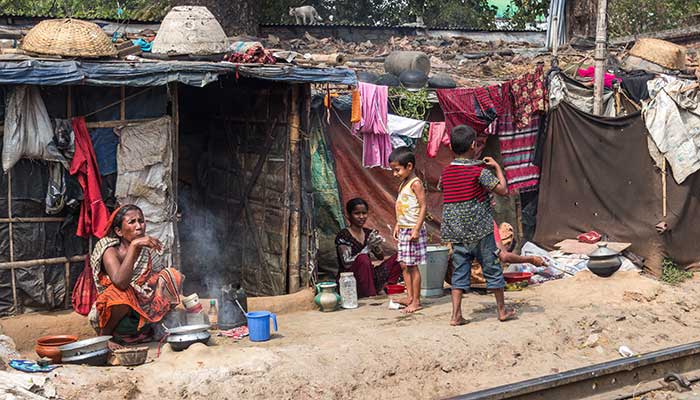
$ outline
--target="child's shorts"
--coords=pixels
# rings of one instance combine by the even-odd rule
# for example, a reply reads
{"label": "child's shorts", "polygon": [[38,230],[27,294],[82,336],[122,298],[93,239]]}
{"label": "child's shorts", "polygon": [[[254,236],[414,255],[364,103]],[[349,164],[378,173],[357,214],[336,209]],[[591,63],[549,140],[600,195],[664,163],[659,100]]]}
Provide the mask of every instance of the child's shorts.
{"label": "child's shorts", "polygon": [[425,228],[421,229],[418,240],[416,241],[411,241],[410,239],[413,229],[409,228],[399,230],[398,241],[398,261],[408,266],[416,266],[426,262],[427,246],[427,234]]}
{"label": "child's shorts", "polygon": [[473,260],[477,259],[481,265],[484,277],[487,283],[487,289],[499,289],[504,288],[505,282],[499,258],[496,254],[497,246],[495,242],[494,234],[492,233],[477,242],[465,244],[461,243],[453,243],[453,250],[452,261],[454,269],[451,285],[453,289],[469,290],[470,286],[471,269]]}

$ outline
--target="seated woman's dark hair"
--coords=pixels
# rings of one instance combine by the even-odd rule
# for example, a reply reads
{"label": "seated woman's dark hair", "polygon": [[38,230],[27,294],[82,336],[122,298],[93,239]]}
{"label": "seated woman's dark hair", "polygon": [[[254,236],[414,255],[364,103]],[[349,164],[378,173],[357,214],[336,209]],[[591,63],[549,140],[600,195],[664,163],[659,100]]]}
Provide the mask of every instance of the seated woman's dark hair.
{"label": "seated woman's dark hair", "polygon": [[348,201],[346,205],[346,209],[348,216],[349,216],[358,205],[363,205],[368,209],[369,209],[368,204],[364,199],[357,197],[359,198],[354,198]]}
{"label": "seated woman's dark hair", "polygon": [[401,167],[407,167],[410,162],[415,168],[416,163],[415,154],[411,151],[409,147],[403,146],[397,148],[392,151],[389,157],[389,163],[394,162],[398,163]]}
{"label": "seated woman's dark hair", "polygon": [[143,215],[143,211],[137,206],[132,204],[126,204],[128,205],[121,206],[118,210],[112,222],[110,229],[110,233],[115,234],[115,230],[121,227],[123,223],[125,215],[130,211],[139,211]]}
{"label": "seated woman's dark hair", "polygon": [[450,135],[451,149],[455,154],[459,155],[467,153],[470,149],[473,143],[476,138],[476,133],[474,129],[468,126],[464,125],[460,125],[455,127],[451,130]]}

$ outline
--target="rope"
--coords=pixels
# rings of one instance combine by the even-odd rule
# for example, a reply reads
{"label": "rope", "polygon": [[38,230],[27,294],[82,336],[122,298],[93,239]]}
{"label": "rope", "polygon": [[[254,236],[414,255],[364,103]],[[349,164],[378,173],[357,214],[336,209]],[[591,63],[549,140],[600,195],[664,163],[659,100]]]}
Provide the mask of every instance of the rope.
{"label": "rope", "polygon": [[148,91],[153,89],[153,87],[150,87],[131,95],[125,97],[123,100],[121,99],[115,102],[109,104],[105,106],[87,114],[86,114],[82,116],[86,118],[88,117],[96,114],[110,108],[121,104],[122,101],[126,102],[124,101],[131,99],[147,92]]}

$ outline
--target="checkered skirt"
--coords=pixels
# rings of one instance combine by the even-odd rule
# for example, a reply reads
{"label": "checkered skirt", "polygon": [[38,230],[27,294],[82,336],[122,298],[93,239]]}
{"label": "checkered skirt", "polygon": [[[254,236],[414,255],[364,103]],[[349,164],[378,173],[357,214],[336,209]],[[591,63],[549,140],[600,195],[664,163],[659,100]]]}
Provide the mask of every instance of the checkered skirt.
{"label": "checkered skirt", "polygon": [[412,229],[408,228],[406,229],[400,229],[398,237],[398,261],[408,266],[416,266],[426,262],[427,246],[427,233],[425,229],[421,229],[418,241],[412,241],[410,240]]}

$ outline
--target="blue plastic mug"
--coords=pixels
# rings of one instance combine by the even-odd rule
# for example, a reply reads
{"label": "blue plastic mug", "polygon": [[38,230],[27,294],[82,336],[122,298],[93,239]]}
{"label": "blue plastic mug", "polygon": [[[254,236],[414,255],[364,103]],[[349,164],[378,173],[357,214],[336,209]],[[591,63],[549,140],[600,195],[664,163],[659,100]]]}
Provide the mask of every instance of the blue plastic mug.
{"label": "blue plastic mug", "polygon": [[246,314],[248,321],[249,337],[251,341],[258,342],[270,340],[270,319],[274,322],[274,330],[277,331],[278,329],[276,317],[276,314],[265,311],[257,311],[255,312],[250,312]]}

